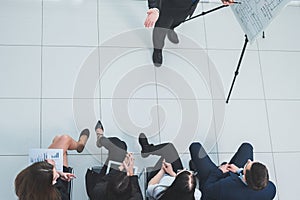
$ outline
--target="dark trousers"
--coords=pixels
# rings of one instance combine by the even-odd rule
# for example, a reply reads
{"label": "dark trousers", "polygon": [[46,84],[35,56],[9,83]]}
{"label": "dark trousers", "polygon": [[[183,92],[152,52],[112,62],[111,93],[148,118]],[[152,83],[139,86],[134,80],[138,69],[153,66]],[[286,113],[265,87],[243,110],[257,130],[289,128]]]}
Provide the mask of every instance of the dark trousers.
{"label": "dark trousers", "polygon": [[199,0],[196,0],[196,2],[192,3],[192,0],[191,0],[186,9],[179,8],[177,9],[169,9],[171,8],[164,9],[164,7],[168,7],[169,5],[164,4],[160,10],[160,14],[158,19],[155,25],[153,32],[152,41],[153,39],[153,45],[155,49],[162,49],[164,46],[165,42],[165,38],[169,30],[172,30],[178,26],[185,21],[185,20],[188,16],[192,15],[198,4]]}
{"label": "dark trousers", "polygon": [[160,156],[159,160],[157,161],[155,165],[152,169],[147,178],[147,181],[151,180],[157,173],[160,169],[161,169],[163,160],[165,159],[165,161],[172,164],[172,167],[175,173],[179,170],[183,169],[183,166],[180,158],[178,153],[176,149],[172,143],[162,143],[164,144],[155,145],[151,145],[150,150],[150,154]]}
{"label": "dark trousers", "polygon": [[152,39],[153,41],[153,45],[155,49],[162,49],[164,46],[165,42],[165,38],[168,32],[168,31],[172,30],[178,26],[185,20],[188,15],[182,17],[174,18],[171,16],[166,16],[159,17],[158,21],[157,21],[153,30],[153,35]]}
{"label": "dark trousers", "polygon": [[119,138],[115,137],[105,138],[107,137],[102,137],[99,139],[100,144],[105,148],[108,150],[108,158],[107,158],[105,163],[101,170],[100,174],[103,175],[105,175],[107,168],[108,163],[110,160],[113,161],[120,162],[122,163],[127,153],[127,146],[125,142],[120,140]]}
{"label": "dark trousers", "polygon": [[[191,156],[192,162],[194,163],[197,173],[197,177],[199,181],[199,187],[201,191],[205,183],[211,171],[216,170],[214,169],[218,168],[211,160],[204,149],[200,143],[192,143],[189,148]],[[253,160],[253,148],[251,144],[247,143],[243,143],[231,159],[229,163],[230,164],[234,164],[238,167],[240,168],[244,167],[244,166],[248,160],[248,159]]]}

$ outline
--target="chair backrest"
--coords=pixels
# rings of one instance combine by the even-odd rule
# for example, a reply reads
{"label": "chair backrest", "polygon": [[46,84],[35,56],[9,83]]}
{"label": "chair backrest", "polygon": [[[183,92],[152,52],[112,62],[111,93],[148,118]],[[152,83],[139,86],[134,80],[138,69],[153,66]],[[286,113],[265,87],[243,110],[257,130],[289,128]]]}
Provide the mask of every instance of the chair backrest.
{"label": "chair backrest", "polygon": [[[69,186],[68,189],[70,200],[72,200],[72,192],[73,184],[73,180],[71,180],[68,185]],[[74,170],[75,169],[71,168],[70,173],[74,174]]]}
{"label": "chair backrest", "polygon": [[[72,192],[73,184],[73,180],[70,181],[65,183],[67,183],[67,191],[69,198],[69,200],[72,200]],[[66,168],[69,170],[66,172],[74,174],[74,169],[70,167]]]}
{"label": "chair backrest", "polygon": [[102,166],[98,165],[100,166],[95,166],[88,168],[85,177],[85,181],[86,191],[89,198],[91,198],[93,189],[100,177],[101,178],[102,176],[100,174],[101,171],[103,166],[101,165]]}
{"label": "chair backrest", "polygon": [[[61,195],[62,199],[63,200],[71,200],[72,198],[72,184],[73,184],[72,180],[68,182],[69,181],[65,181],[61,179],[58,179],[56,185],[56,187],[59,191]],[[73,168],[69,167],[64,167],[64,169],[63,171],[67,173],[74,173],[74,172]]]}

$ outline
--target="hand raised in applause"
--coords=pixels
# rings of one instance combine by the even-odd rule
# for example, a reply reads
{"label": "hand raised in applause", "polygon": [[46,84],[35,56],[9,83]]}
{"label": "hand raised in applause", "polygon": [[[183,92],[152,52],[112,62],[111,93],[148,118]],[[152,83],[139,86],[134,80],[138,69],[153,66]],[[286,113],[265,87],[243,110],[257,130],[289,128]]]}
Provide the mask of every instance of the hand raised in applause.
{"label": "hand raised in applause", "polygon": [[237,171],[240,169],[234,164],[229,164],[227,168],[230,172],[237,173]]}
{"label": "hand raised in applause", "polygon": [[171,176],[175,177],[176,175],[177,174],[173,171],[172,164],[168,163],[164,160],[162,163],[162,167],[165,172],[166,173],[170,175]]}
{"label": "hand raised in applause", "polygon": [[123,166],[125,169],[127,173],[127,176],[131,176],[134,175],[134,159],[132,153],[128,153],[125,158],[123,162]]}
{"label": "hand raised in applause", "polygon": [[219,167],[220,170],[224,173],[225,173],[229,172],[228,167],[229,164],[225,163],[227,164],[224,164],[220,166]]}

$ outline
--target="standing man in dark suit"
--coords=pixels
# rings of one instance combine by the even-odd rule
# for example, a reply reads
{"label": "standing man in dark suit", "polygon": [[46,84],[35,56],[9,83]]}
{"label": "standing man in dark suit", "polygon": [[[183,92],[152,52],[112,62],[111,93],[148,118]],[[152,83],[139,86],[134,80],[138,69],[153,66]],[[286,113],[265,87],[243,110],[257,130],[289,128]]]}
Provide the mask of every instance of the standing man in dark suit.
{"label": "standing man in dark suit", "polygon": [[[153,31],[153,43],[154,49],[152,58],[153,62],[156,67],[160,67],[163,59],[162,54],[162,50],[164,46],[164,41],[167,34],[169,40],[173,43],[177,44],[179,41],[178,37],[174,29],[182,23],[189,16],[193,14],[198,4],[199,0],[148,0],[148,5],[149,9],[147,12],[147,17],[144,23],[145,27],[152,27],[155,23],[155,27]],[[221,0],[225,4],[231,4],[234,0]]]}
{"label": "standing man in dark suit", "polygon": [[210,159],[200,143],[194,143],[190,145],[191,162],[190,165],[197,173],[197,177],[199,180],[199,188],[202,193],[202,200],[272,200],[276,194],[276,187],[269,179],[268,171],[265,165],[259,162],[253,160],[253,148],[251,144],[247,143],[243,143],[232,158],[229,163],[224,163],[217,167]]}

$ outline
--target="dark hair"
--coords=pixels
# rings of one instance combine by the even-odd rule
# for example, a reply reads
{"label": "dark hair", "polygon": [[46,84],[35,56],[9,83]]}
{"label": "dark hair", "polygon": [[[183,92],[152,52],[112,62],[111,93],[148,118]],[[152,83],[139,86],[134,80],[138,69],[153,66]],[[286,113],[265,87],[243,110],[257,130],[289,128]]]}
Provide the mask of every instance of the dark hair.
{"label": "dark hair", "polygon": [[127,200],[130,198],[131,192],[132,187],[131,189],[130,179],[127,175],[126,173],[122,172],[119,171],[112,174],[111,177],[108,182],[107,187],[107,193],[106,195],[108,200]]}
{"label": "dark hair", "polygon": [[171,200],[178,199],[191,200],[195,200],[194,194],[196,186],[196,179],[194,175],[189,171],[182,171],[182,172],[178,174],[172,184],[168,188],[159,200]]}
{"label": "dark hair", "polygon": [[15,183],[15,192],[19,199],[20,200],[61,200],[60,194],[52,183],[53,179],[53,168],[54,166],[45,161],[41,162],[37,162],[24,169],[16,176]]}
{"label": "dark hair", "polygon": [[250,170],[246,170],[246,173],[245,178],[248,185],[251,189],[256,190],[260,190],[266,187],[268,183],[269,179],[268,171],[266,167],[266,166],[261,163],[257,162],[254,162],[251,166]]}

